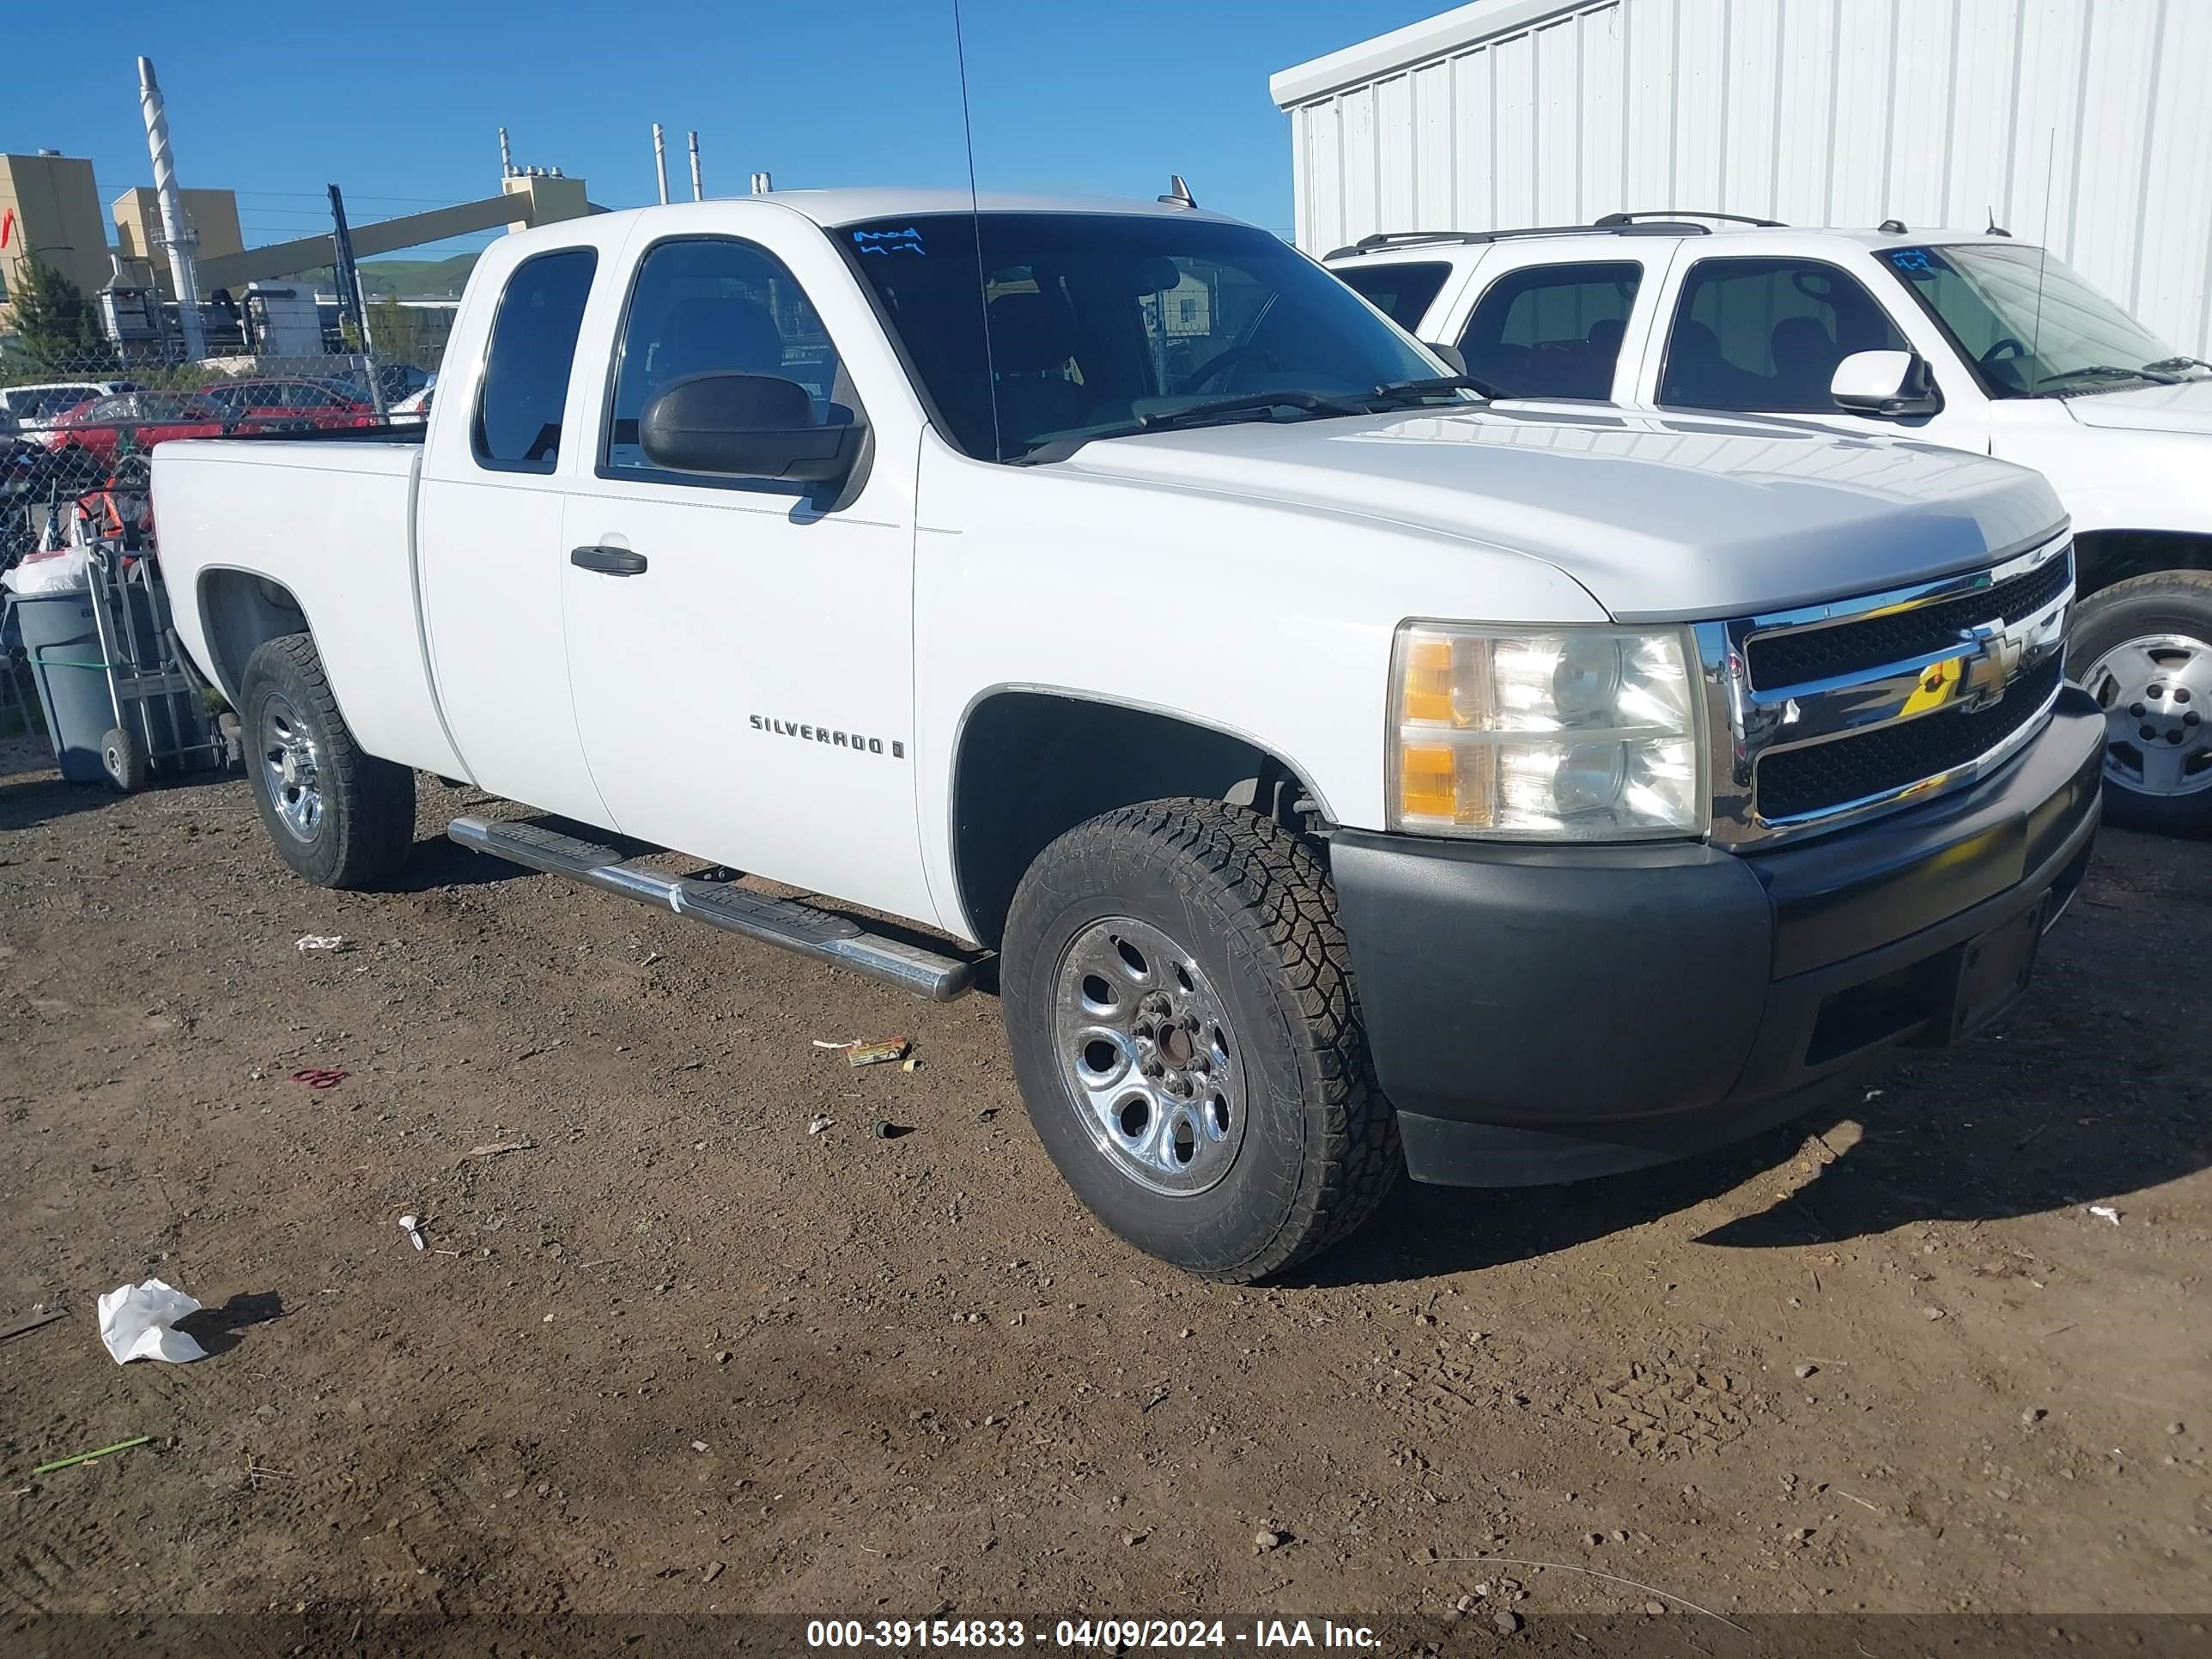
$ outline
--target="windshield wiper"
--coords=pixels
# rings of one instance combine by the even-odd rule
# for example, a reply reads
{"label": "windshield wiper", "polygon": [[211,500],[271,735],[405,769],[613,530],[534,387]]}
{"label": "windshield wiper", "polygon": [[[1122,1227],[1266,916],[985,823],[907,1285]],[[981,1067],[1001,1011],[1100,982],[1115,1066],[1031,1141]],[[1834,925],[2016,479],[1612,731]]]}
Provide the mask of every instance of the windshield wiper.
{"label": "windshield wiper", "polygon": [[2179,383],[2179,376],[2160,372],[2155,365],[2137,368],[2129,368],[2110,364],[2091,364],[2040,376],[2034,385],[2039,388],[2069,380],[2088,378],[2105,379],[2143,379],[2163,384]]}
{"label": "windshield wiper", "polygon": [[1380,386],[1364,400],[1370,406],[1417,400],[1458,391],[1471,391],[1487,402],[1508,396],[1502,389],[1482,379],[1467,374],[1389,383]]}
{"label": "windshield wiper", "polygon": [[2212,363],[2203,359],[2185,355],[2178,355],[2153,362],[2143,366],[2145,372],[2172,371],[2185,371],[2192,368],[2212,368]]}
{"label": "windshield wiper", "polygon": [[1176,409],[1147,412],[1127,422],[1061,435],[1038,445],[1017,459],[1024,465],[1065,460],[1092,441],[1135,435],[1232,421],[1237,418],[1267,419],[1276,409],[1288,409],[1322,418],[1366,415],[1372,412],[1367,402],[1301,390],[1287,390],[1212,399]]}

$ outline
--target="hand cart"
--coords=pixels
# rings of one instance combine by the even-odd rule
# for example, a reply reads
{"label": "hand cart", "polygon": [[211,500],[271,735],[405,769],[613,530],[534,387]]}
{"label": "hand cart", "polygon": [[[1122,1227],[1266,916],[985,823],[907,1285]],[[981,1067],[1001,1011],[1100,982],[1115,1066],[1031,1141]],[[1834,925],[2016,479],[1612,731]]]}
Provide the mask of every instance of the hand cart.
{"label": "hand cart", "polygon": [[194,765],[224,766],[240,759],[240,747],[235,721],[210,715],[204,683],[183,652],[174,629],[167,592],[153,554],[124,551],[118,538],[88,542],[90,582],[88,592],[114,723],[100,741],[101,767],[116,789],[129,793],[143,787],[154,763],[184,769]]}

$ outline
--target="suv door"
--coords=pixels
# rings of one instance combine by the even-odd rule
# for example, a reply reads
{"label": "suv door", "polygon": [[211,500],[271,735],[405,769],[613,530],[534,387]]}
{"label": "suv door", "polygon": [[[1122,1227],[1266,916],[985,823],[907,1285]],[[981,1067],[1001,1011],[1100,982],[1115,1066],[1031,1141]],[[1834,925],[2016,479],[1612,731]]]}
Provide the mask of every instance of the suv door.
{"label": "suv door", "polygon": [[1860,434],[1888,431],[1986,453],[1990,444],[1986,404],[1978,389],[1964,385],[1951,354],[1926,354],[1944,406],[1933,414],[1893,418],[1842,410],[1828,391],[1837,364],[1856,351],[1918,349],[1893,314],[1860,278],[1831,260],[1790,254],[1712,254],[1678,262],[1668,302],[1666,331],[1645,370],[1646,397],[1656,407],[1778,416]]}
{"label": "suv door", "polygon": [[1563,260],[1555,255],[1548,259],[1514,261],[1503,269],[1486,264],[1484,285],[1456,341],[1469,374],[1489,383],[1508,398],[1611,402],[1615,397],[1623,348],[1646,276],[1643,261],[1630,256]]}
{"label": "suv door", "polygon": [[[901,413],[882,343],[854,279],[819,228],[780,210],[761,214],[762,241],[730,235],[726,209],[656,216],[635,259],[606,378],[583,398],[580,456],[564,480],[564,603],[571,691],[590,771],[623,833],[908,917],[934,915],[921,869],[913,768],[911,611],[917,423],[897,418],[872,424],[859,471],[834,498],[807,485],[659,471],[638,445],[640,416],[675,380],[718,372],[780,377],[800,386],[817,425],[869,424],[872,405]],[[866,354],[857,380],[845,352]]]}

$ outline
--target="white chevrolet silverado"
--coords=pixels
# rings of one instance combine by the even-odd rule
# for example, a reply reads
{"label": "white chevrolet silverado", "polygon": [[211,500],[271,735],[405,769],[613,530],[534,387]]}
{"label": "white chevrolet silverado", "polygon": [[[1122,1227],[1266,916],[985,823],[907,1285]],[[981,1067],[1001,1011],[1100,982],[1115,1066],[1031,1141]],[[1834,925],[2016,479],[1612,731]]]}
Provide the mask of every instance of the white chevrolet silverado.
{"label": "white chevrolet silverado", "polygon": [[2212,366],[2175,350],[2046,250],[2006,235],[1885,224],[1869,230],[1822,229],[1673,210],[1610,216],[1588,225],[1504,231],[1376,234],[1327,256],[1332,270],[1422,339],[1454,346],[1476,379],[1506,398],[1608,402],[1623,410],[1731,411],[1819,423],[1855,435],[1889,433],[2018,462],[2044,472],[2071,518],[2081,599],[2071,624],[2070,672],[2106,712],[2106,808],[2115,821],[2168,832],[2212,835]]}
{"label": "white chevrolet silverado", "polygon": [[[428,425],[336,438],[171,442],[153,458],[160,544],[186,647],[239,708],[261,816],[283,860],[326,886],[374,884],[410,851],[416,769],[467,781],[549,817],[452,823],[455,841],[941,999],[969,988],[978,949],[994,952],[1015,1069],[1037,1135],[1083,1202],[1133,1244],[1200,1274],[1243,1281],[1282,1269],[1356,1226],[1396,1177],[1497,1186],[1622,1171],[1730,1140],[1806,1109],[1904,1047],[1953,1042],[2016,996],[2087,861],[2099,817],[2103,714],[2061,678],[2073,556],[2058,501],[2030,471],[1920,443],[1742,419],[1486,404],[1408,337],[1278,238],[1173,199],[1152,204],[836,191],[643,209],[511,235],[482,257],[459,313]],[[842,902],[836,908],[649,866],[593,838],[603,830]]]}

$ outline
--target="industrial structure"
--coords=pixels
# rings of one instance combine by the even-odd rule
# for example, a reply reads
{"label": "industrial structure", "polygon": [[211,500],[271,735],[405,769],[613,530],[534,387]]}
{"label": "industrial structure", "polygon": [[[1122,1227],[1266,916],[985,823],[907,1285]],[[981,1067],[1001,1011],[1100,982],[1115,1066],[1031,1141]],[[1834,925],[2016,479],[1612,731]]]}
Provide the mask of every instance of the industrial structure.
{"label": "industrial structure", "polygon": [[2180,350],[2212,356],[2212,197],[2203,174],[2212,151],[2212,105],[2201,83],[2212,58],[2212,6],[2199,0],[1914,0],[1902,6],[1855,0],[1484,0],[1281,71],[1270,82],[1275,102],[1291,115],[1298,246],[1317,254],[1376,232],[1579,224],[1620,210],[1715,210],[1814,226],[1999,227],[2048,246]]}

